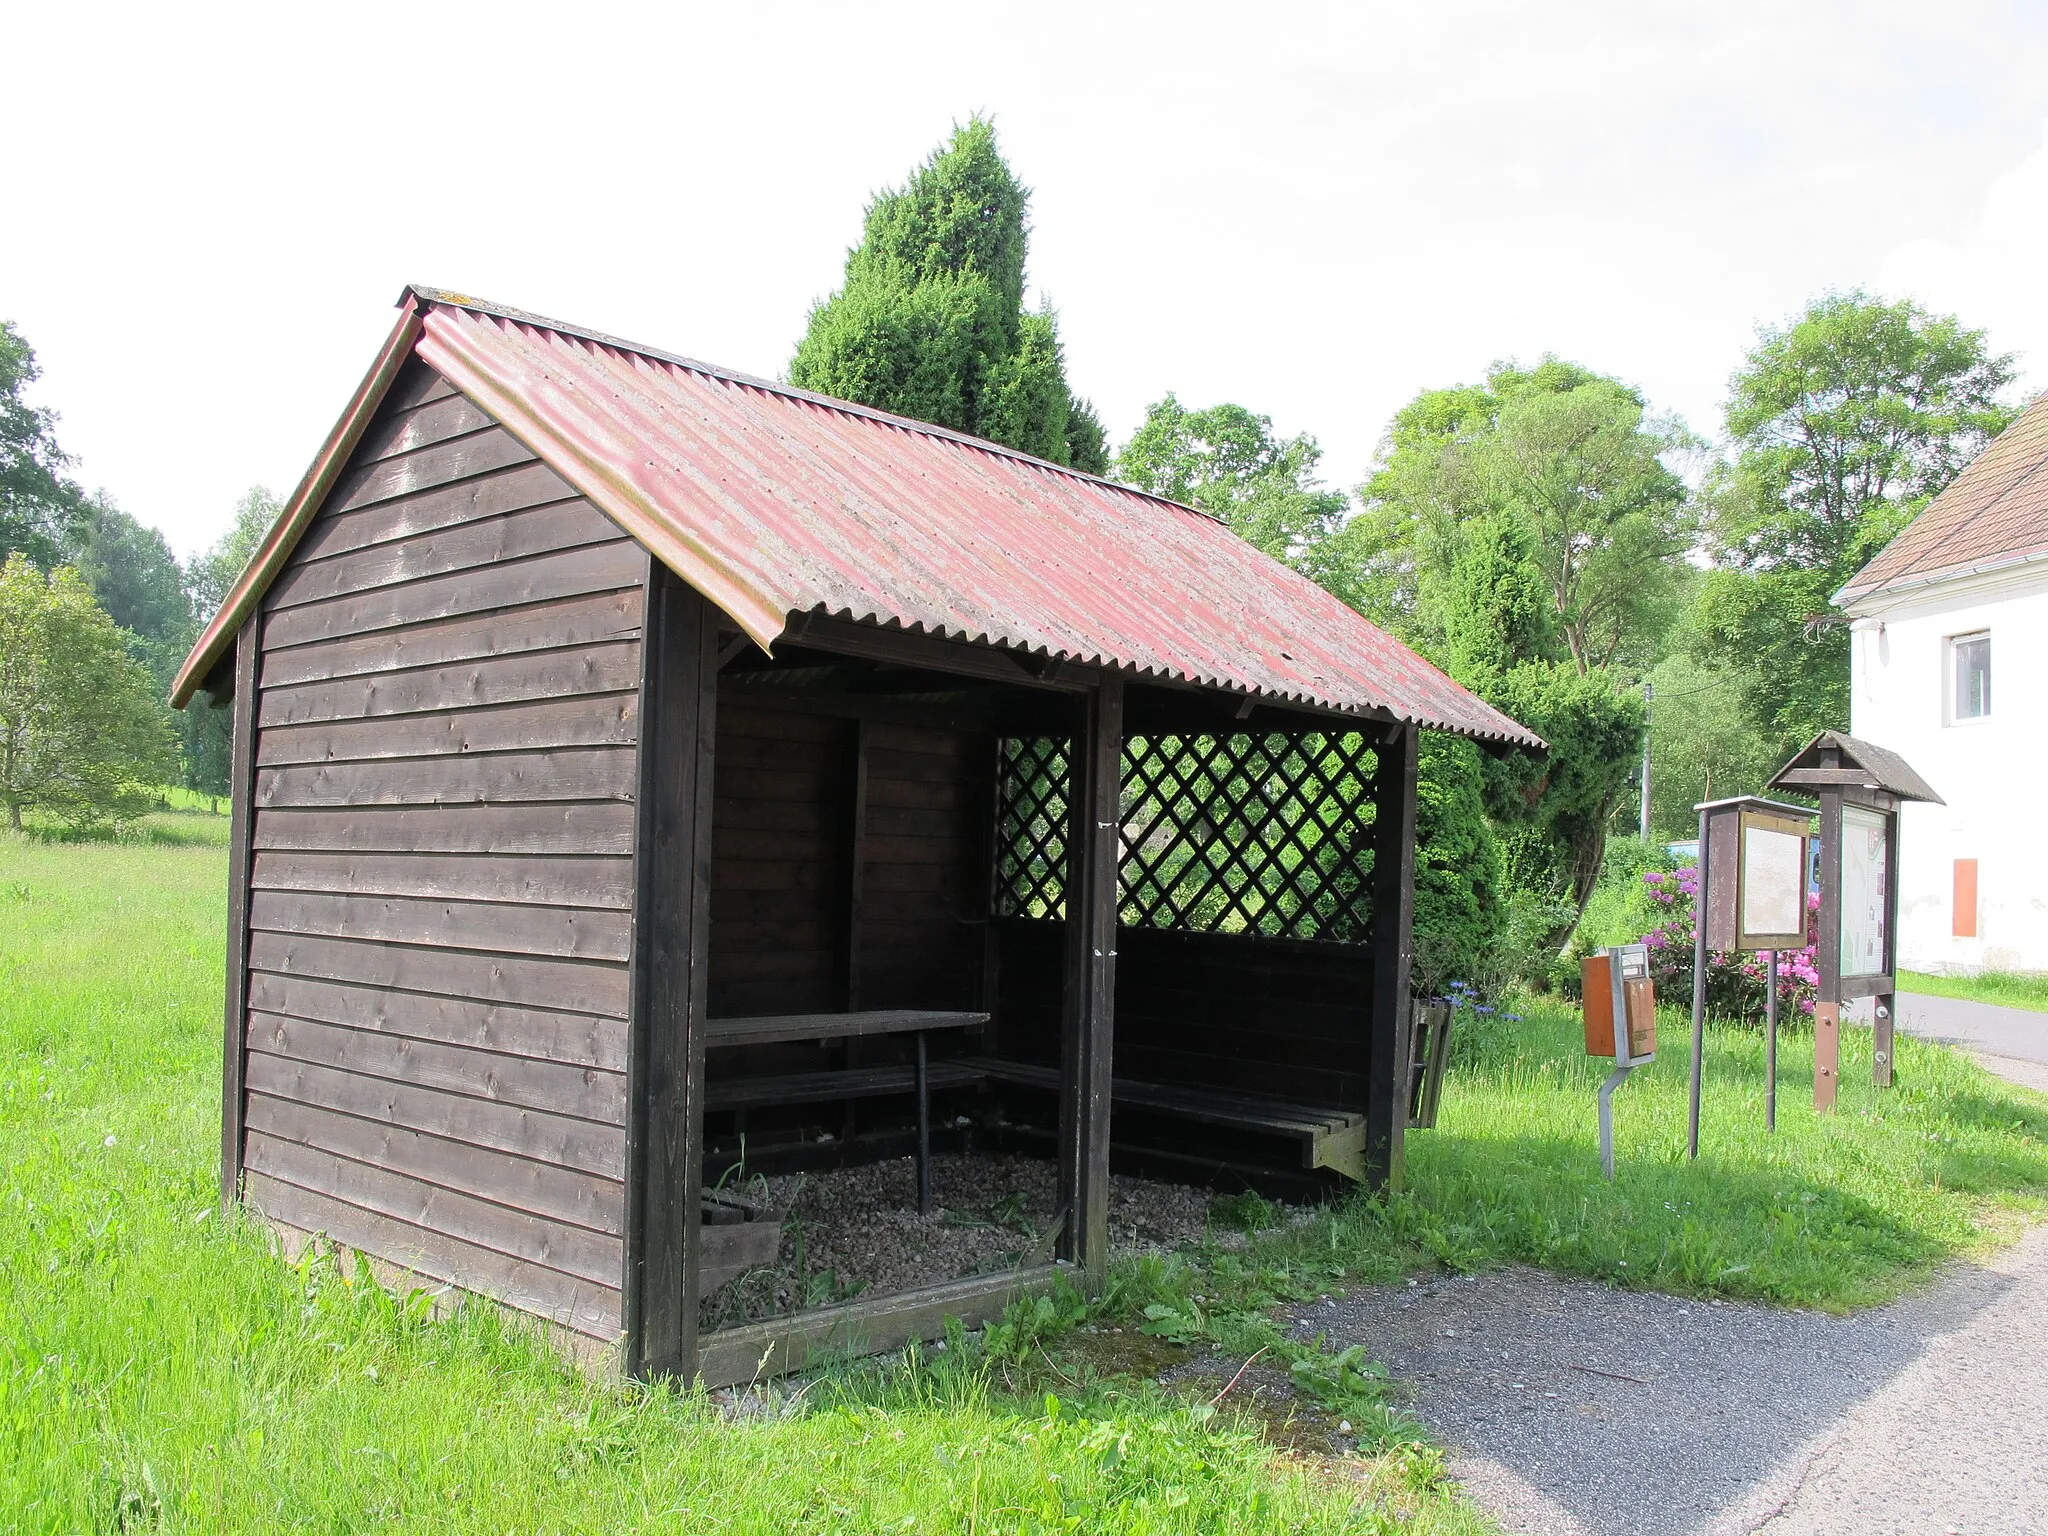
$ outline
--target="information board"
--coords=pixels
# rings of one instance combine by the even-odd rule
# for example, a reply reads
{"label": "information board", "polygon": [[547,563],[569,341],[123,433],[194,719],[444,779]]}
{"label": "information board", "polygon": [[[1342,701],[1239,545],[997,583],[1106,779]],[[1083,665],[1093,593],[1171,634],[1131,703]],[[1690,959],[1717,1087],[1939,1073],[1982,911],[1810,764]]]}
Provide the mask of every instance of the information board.
{"label": "information board", "polygon": [[1742,949],[1795,947],[1805,939],[1806,828],[1798,823],[1746,816],[1742,820],[1740,943]]}
{"label": "information board", "polygon": [[1840,972],[1845,978],[1885,974],[1887,961],[1886,926],[1889,903],[1887,887],[1889,816],[1860,807],[1845,805],[1842,809]]}

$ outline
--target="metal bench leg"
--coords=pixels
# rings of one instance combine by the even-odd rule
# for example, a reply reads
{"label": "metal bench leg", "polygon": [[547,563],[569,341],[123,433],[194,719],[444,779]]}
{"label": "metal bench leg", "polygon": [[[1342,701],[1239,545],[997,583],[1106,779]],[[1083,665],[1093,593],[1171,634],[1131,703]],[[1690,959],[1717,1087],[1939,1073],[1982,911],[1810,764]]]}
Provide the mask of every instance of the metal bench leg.
{"label": "metal bench leg", "polygon": [[931,1201],[930,1174],[930,1122],[927,1047],[926,1032],[918,1031],[915,1035],[915,1085],[917,1104],[917,1208],[920,1216],[928,1215]]}

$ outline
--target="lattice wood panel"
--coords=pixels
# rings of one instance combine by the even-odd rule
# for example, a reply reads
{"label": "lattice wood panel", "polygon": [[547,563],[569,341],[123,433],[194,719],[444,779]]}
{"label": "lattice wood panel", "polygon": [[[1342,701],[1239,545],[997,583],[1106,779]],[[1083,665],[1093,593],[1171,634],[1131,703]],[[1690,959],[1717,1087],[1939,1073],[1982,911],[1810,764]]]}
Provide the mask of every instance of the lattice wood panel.
{"label": "lattice wood panel", "polygon": [[1359,734],[1295,733],[1131,737],[1125,747],[1122,775],[1123,831],[1120,920],[1128,925],[1354,942],[1367,936],[1374,754]]}
{"label": "lattice wood panel", "polygon": [[1063,918],[1070,797],[1071,746],[1065,738],[1004,738],[999,765],[1000,806],[996,868],[996,909],[999,915],[1044,918]]}
{"label": "lattice wood panel", "polygon": [[[1348,942],[1367,936],[1374,752],[1358,733],[1136,736],[1126,742],[1121,773],[1120,919],[1125,925]],[[1065,738],[1012,738],[1003,742],[996,903],[1001,916],[1064,917],[1071,749]]]}

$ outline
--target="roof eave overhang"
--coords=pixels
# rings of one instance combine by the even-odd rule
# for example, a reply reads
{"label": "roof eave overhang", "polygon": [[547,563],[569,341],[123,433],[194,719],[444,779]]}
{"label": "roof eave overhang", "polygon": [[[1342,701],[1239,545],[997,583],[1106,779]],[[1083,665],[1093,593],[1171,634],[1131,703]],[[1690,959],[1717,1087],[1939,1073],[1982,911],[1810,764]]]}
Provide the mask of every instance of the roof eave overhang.
{"label": "roof eave overhang", "polygon": [[1883,581],[1860,587],[1851,581],[1829,599],[1833,605],[1853,614],[1854,607],[1874,598],[1919,591],[1942,584],[2048,562],[2048,550],[2037,550],[1947,568],[1923,574]]}
{"label": "roof eave overhang", "polygon": [[401,302],[401,316],[287,504],[215,614],[203,630],[176,677],[170,697],[172,707],[183,708],[226,653],[238,632],[254,615],[262,594],[277,576],[342,471],[420,335],[422,320],[419,303],[409,293]]}

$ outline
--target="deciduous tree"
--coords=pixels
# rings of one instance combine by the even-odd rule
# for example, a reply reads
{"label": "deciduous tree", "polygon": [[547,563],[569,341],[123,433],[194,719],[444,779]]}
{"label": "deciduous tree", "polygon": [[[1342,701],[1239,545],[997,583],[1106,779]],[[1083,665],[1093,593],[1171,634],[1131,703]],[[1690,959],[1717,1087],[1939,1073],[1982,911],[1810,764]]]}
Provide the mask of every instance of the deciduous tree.
{"label": "deciduous tree", "polygon": [[87,582],[75,571],[62,567],[46,575],[24,552],[15,552],[0,571],[0,800],[17,830],[26,811],[43,810],[76,827],[126,820],[149,808],[154,787],[167,782],[177,765],[176,738],[148,671],[128,653],[121,631],[95,602]]}
{"label": "deciduous tree", "polygon": [[79,505],[78,489],[64,476],[70,461],[55,442],[55,412],[28,404],[22,392],[41,375],[33,350],[11,322],[0,321],[0,558],[20,550],[46,568],[59,558]]}
{"label": "deciduous tree", "polygon": [[1990,352],[1984,333],[1909,302],[1886,303],[1860,292],[1823,295],[1786,326],[1765,328],[1732,381],[1725,426],[1736,459],[1711,487],[1711,544],[1717,568],[1703,585],[1695,617],[1694,652],[1705,664],[1745,674],[1744,702],[1755,724],[1786,748],[1820,729],[1848,727],[1849,667],[1846,630],[1831,617],[1831,596],[1952,479],[2016,414],[2001,396],[2013,380],[2013,359]]}
{"label": "deciduous tree", "polygon": [[1211,513],[1259,548],[1320,578],[1324,555],[1348,508],[1348,497],[1317,479],[1321,448],[1307,433],[1285,438],[1276,435],[1270,418],[1231,403],[1190,411],[1171,393],[1149,408],[1145,421],[1115,458],[1115,475],[1125,483]]}

